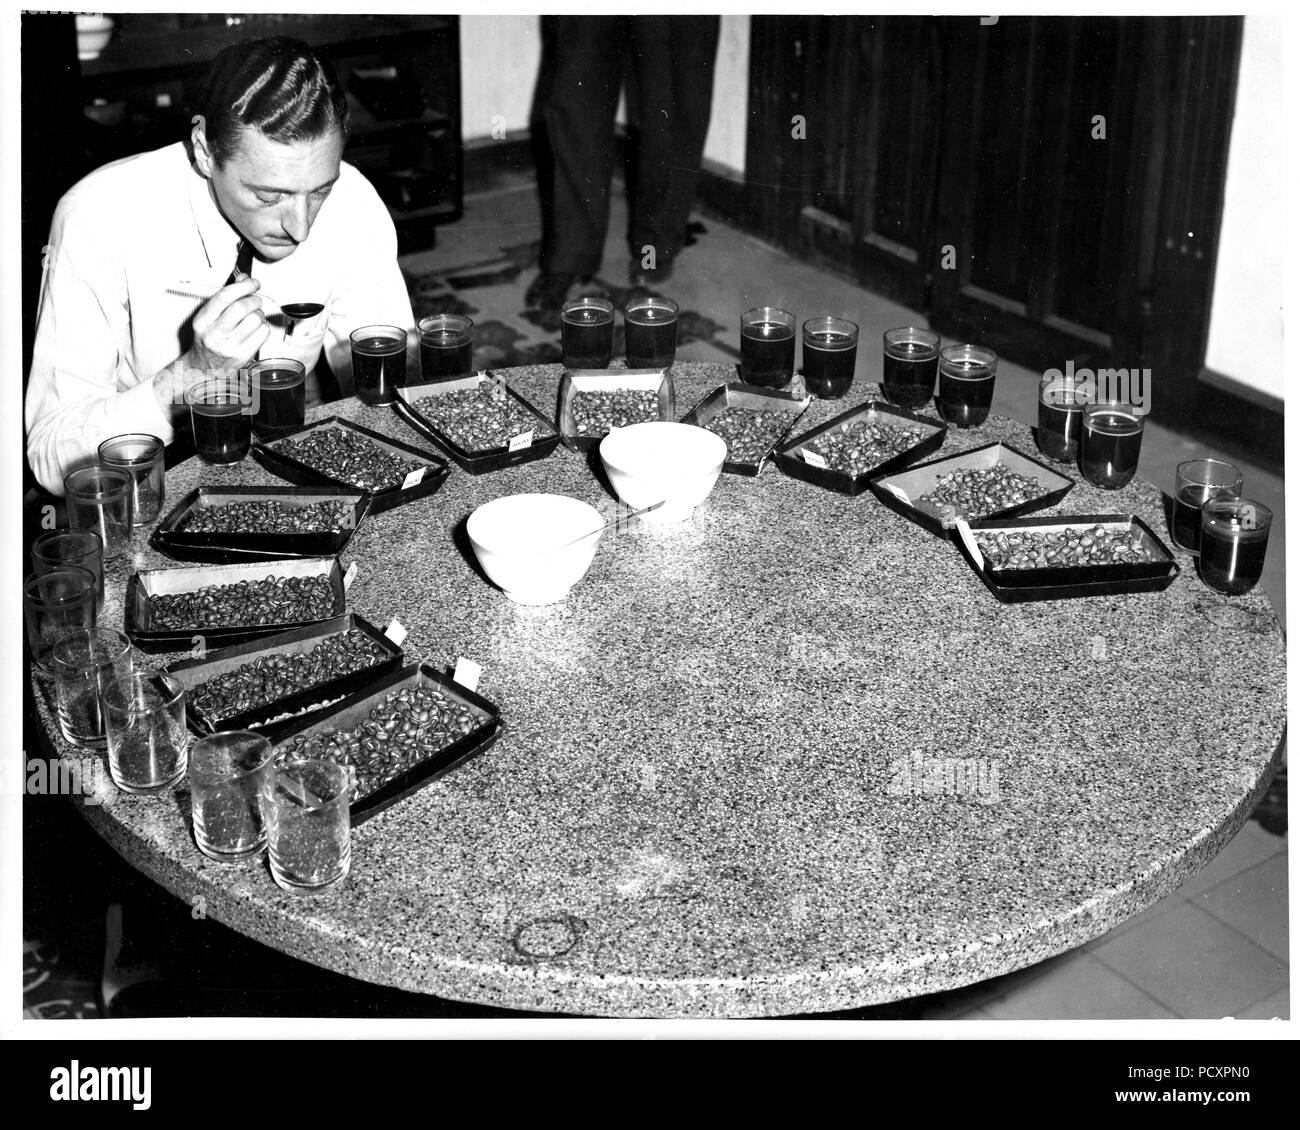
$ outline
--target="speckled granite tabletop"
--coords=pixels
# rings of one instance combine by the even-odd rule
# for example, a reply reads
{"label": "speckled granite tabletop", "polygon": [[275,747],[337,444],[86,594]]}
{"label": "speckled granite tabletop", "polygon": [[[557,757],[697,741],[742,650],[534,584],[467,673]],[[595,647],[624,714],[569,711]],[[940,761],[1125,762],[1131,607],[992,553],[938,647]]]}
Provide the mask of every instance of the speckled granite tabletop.
{"label": "speckled granite tabletop", "polygon": [[[1202,586],[1185,554],[1182,575],[1163,593],[1021,605],[999,605],[952,546],[881,506],[869,492],[853,500],[788,478],[771,465],[756,479],[725,475],[687,526],[634,528],[603,539],[590,572],[561,605],[519,608],[480,578],[460,530],[475,506],[505,493],[548,490],[596,502],[609,495],[587,458],[562,449],[543,461],[476,478],[455,468],[439,494],[366,520],[343,558],[361,564],[348,606],[381,626],[396,614],[408,629],[407,656],[445,666],[462,654],[484,665],[479,691],[500,706],[507,730],[492,750],[356,829],[350,879],[331,895],[295,898],[274,886],[264,861],[220,866],[193,846],[184,794],[148,800],[110,792],[82,812],[122,855],[179,897],[203,896],[211,916],[289,954],[365,980],[489,1005],[615,1016],[759,1016],[842,1009],[953,988],[1026,966],[1086,942],[1153,903],[1214,857],[1244,821],[1270,779],[1286,715],[1282,630],[1262,593],[1229,600]],[[1113,494],[1078,483],[1058,513],[1137,512],[1164,537],[1158,489],[1141,481]],[[196,485],[279,482],[252,459],[225,470],[190,462],[168,475],[168,508]],[[940,455],[1003,438],[1036,455],[1028,427],[999,418],[976,430],[951,431]],[[733,372],[715,364],[678,364],[678,416]],[[425,447],[392,412],[347,401],[313,413],[341,415]],[[559,367],[510,370],[510,381],[544,411],[553,411]],[[843,401],[814,403],[804,423],[817,423],[876,393],[868,384]],[[120,623],[124,568],[112,581],[103,623]],[[169,563],[141,548],[135,568]],[[50,725],[43,683],[36,696]]]}

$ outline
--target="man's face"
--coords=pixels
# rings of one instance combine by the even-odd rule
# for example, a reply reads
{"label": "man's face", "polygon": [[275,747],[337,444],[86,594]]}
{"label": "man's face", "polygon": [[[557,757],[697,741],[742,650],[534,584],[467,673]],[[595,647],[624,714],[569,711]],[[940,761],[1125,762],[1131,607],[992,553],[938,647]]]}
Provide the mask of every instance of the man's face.
{"label": "man's face", "polygon": [[333,130],[318,138],[286,144],[271,141],[256,129],[243,129],[238,144],[222,164],[217,164],[206,154],[206,145],[195,147],[200,171],[208,178],[213,197],[226,220],[251,242],[258,257],[272,262],[288,257],[307,237],[321,207],[339,176],[344,139],[340,131]]}

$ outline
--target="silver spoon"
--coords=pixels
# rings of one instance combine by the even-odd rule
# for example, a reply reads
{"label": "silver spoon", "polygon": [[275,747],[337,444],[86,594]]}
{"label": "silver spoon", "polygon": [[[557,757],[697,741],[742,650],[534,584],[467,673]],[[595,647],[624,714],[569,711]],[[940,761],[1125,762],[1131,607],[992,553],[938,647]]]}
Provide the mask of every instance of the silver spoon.
{"label": "silver spoon", "polygon": [[638,517],[662,507],[666,500],[662,500],[647,507],[634,511],[618,514],[611,520],[599,527],[582,535],[568,543],[562,545],[550,552],[558,552],[586,539],[601,533],[605,530],[620,523]]}

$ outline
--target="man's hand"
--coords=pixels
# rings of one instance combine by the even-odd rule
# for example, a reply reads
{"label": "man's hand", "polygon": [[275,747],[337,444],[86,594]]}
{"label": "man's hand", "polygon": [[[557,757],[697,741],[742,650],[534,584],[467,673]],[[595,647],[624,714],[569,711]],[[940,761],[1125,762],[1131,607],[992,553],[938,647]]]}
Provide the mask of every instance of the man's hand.
{"label": "man's hand", "polygon": [[220,288],[195,314],[192,323],[194,338],[187,360],[188,367],[203,370],[235,370],[245,365],[268,339],[270,328],[263,314],[263,301],[257,293],[261,283],[251,277]]}

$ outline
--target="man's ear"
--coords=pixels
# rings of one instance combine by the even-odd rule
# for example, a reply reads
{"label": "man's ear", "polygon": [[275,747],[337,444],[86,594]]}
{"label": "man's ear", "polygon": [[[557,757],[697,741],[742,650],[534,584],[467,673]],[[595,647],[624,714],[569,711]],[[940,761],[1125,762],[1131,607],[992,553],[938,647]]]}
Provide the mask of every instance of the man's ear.
{"label": "man's ear", "polygon": [[196,167],[202,176],[209,179],[213,176],[214,161],[206,139],[205,122],[203,115],[195,115],[192,122],[191,140]]}

